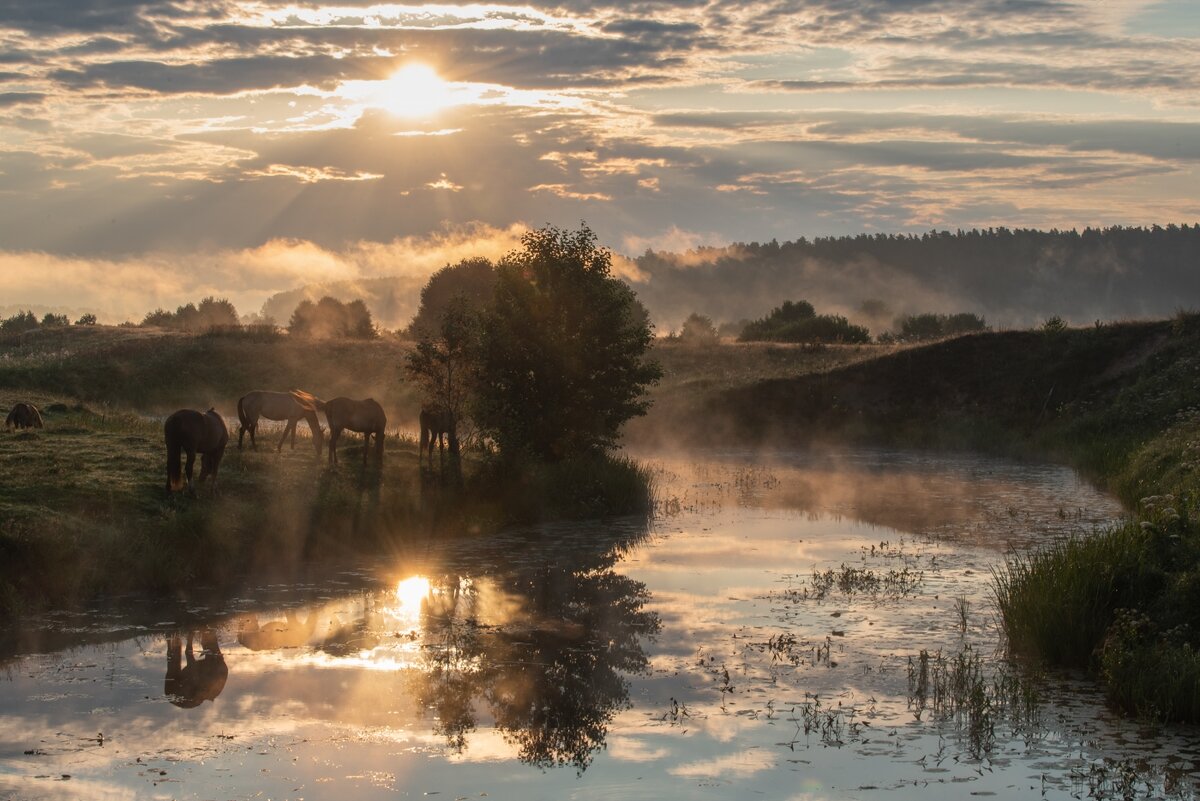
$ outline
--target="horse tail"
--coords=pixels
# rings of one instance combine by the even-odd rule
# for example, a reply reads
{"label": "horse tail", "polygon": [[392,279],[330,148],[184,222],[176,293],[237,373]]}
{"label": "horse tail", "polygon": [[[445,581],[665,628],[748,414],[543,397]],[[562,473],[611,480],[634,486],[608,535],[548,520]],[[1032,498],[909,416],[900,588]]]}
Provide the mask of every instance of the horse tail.
{"label": "horse tail", "polygon": [[167,487],[169,492],[181,489],[183,485],[181,457],[182,445],[182,435],[178,428],[178,424],[173,418],[169,418],[165,426],[165,436],[167,448]]}
{"label": "horse tail", "polygon": [[16,407],[11,410],[6,419],[5,424],[6,429],[11,429],[16,426],[16,422],[17,414]]}
{"label": "horse tail", "polygon": [[249,420],[244,408],[245,395],[237,400],[237,410],[239,421],[240,430],[248,428],[249,424]]}
{"label": "horse tail", "polygon": [[44,428],[43,420],[38,409],[34,406],[30,405],[29,407],[32,413],[32,421],[35,428]]}

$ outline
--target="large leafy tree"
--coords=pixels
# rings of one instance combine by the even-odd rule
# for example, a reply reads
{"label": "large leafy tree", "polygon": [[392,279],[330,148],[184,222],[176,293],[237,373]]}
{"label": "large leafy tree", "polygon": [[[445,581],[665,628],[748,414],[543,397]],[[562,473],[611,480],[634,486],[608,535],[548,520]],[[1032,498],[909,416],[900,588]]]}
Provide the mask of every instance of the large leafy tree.
{"label": "large leafy tree", "polygon": [[521,248],[506,255],[497,266],[493,304],[485,316],[474,417],[480,429],[494,439],[507,459],[522,455],[549,461],[615,446],[621,424],[633,416],[644,414],[649,404],[644,391],[662,376],[659,366],[645,357],[653,334],[631,289],[611,275],[612,253],[597,245],[596,235],[584,224],[575,232],[548,226],[525,234]]}

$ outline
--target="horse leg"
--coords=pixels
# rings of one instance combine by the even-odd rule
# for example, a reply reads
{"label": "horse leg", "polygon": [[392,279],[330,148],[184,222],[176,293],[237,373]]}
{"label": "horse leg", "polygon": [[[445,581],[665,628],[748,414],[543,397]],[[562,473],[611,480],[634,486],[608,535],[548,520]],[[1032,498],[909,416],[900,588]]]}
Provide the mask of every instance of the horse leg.
{"label": "horse leg", "polygon": [[189,491],[193,490],[193,471],[196,453],[196,449],[194,445],[186,445],[186,451],[187,455],[185,467],[186,484]]}
{"label": "horse leg", "polygon": [[331,425],[329,433],[329,465],[337,465],[337,458],[336,454],[337,442],[341,433],[341,428]]}
{"label": "horse leg", "polygon": [[294,451],[295,445],[296,428],[298,423],[299,418],[294,418],[289,421],[289,425],[291,432],[290,448]]}
{"label": "horse leg", "polygon": [[[364,433],[363,465],[365,467],[367,463],[370,444],[372,433],[368,431]],[[376,434],[376,440],[378,443],[378,434]]]}
{"label": "horse leg", "polygon": [[295,419],[289,419],[286,426],[281,439],[278,444],[277,448],[277,452],[281,452],[283,444],[287,441],[289,432],[292,434],[293,439],[293,443],[292,447],[294,448],[294,432],[296,421]]}
{"label": "horse leg", "polygon": [[[444,432],[439,431],[437,435],[437,440],[439,455],[439,469],[444,469],[444,455],[445,447]],[[431,451],[431,465],[432,463],[432,449]]]}

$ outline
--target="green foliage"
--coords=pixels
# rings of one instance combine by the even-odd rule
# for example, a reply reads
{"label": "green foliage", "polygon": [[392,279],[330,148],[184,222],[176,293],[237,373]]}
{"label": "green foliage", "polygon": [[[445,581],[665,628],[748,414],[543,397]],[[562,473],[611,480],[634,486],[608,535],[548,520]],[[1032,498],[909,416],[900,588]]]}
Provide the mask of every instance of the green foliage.
{"label": "green foliage", "polygon": [[786,301],[765,317],[748,323],[738,337],[739,341],[770,341],[804,343],[865,343],[870,341],[869,331],[863,326],[851,324],[845,317],[837,315],[816,315],[814,307],[805,300],[795,302]]}
{"label": "green foliage", "polygon": [[550,227],[528,232],[522,239],[522,248],[506,255],[498,264],[494,303],[485,318],[479,389],[472,414],[482,431],[494,440],[507,460],[525,456],[548,462],[615,445],[621,424],[647,410],[646,388],[662,376],[659,366],[645,358],[653,336],[629,287],[611,276],[611,253],[597,245],[595,234],[583,224],[576,232]]}
{"label": "green foliage", "polygon": [[1060,665],[1087,667],[1097,646],[1108,630],[1118,608],[1135,600],[1140,590],[1147,585],[1146,538],[1137,524],[1128,524],[1088,537],[1065,540],[1029,554],[1014,554],[993,574],[995,598],[1010,647]]}
{"label": "green foliage", "polygon": [[43,317],[40,324],[43,327],[64,327],[70,324],[69,318],[64,314],[55,314],[48,311]]}
{"label": "green foliage", "polygon": [[481,349],[482,325],[481,311],[464,297],[460,296],[451,300],[441,312],[436,336],[424,335],[408,355],[405,365],[408,375],[419,385],[424,405],[450,417],[449,445],[452,468],[457,475],[459,468],[458,423],[463,419],[470,401],[477,389],[479,356]]}
{"label": "green foliage", "polygon": [[896,338],[902,341],[921,341],[989,330],[984,318],[972,313],[963,312],[949,315],[933,313],[900,316],[895,322]]}
{"label": "green foliage", "polygon": [[370,312],[361,299],[345,303],[326,295],[315,304],[309,300],[303,300],[295,309],[288,324],[288,333],[294,336],[316,339],[341,338],[372,339],[378,336]]}
{"label": "green foliage", "polygon": [[39,324],[37,318],[33,315],[32,311],[25,311],[6,318],[0,322],[0,334],[18,334],[37,329]]}
{"label": "green foliage", "polygon": [[1193,722],[1200,719],[1200,652],[1195,641],[1195,632],[1185,626],[1165,632],[1147,615],[1126,610],[1118,615],[1103,643],[1100,659],[1110,698],[1122,707],[1142,717],[1155,720]]}
{"label": "green foliage", "polygon": [[718,332],[711,318],[697,313],[692,313],[684,322],[680,331],[679,338],[683,343],[695,345],[712,345],[718,341]]}
{"label": "green foliage", "polygon": [[84,313],[74,324],[78,326],[92,326],[97,324],[97,318],[95,314],[89,313]]}
{"label": "green foliage", "polygon": [[1067,324],[1060,316],[1054,315],[1043,322],[1041,329],[1044,333],[1054,334],[1061,333],[1067,329]]}
{"label": "green foliage", "polygon": [[421,291],[419,309],[408,329],[410,335],[416,338],[440,336],[443,317],[455,304],[479,311],[489,305],[493,297],[496,278],[495,268],[487,258],[466,258],[452,266],[448,265],[434,273]]}
{"label": "green foliage", "polygon": [[179,307],[173,312],[157,309],[147,314],[141,323],[143,327],[152,326],[195,333],[220,328],[238,327],[240,323],[235,307],[229,300],[208,296],[195,305],[191,303]]}

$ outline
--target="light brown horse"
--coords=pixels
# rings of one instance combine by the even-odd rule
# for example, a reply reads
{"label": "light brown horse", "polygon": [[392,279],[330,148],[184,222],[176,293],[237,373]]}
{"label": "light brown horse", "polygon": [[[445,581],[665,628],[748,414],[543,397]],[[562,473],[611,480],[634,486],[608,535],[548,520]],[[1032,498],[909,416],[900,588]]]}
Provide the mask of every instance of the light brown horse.
{"label": "light brown horse", "polygon": [[[197,451],[202,455],[200,482],[204,482],[210,474],[213,479],[213,489],[215,493],[218,468],[229,438],[228,430],[222,416],[210,408],[207,412],[186,409],[175,412],[165,420],[164,433],[167,449],[167,477],[166,490],[168,494],[183,487],[183,472],[186,476],[188,489],[192,487],[193,467]],[[181,455],[185,450],[187,454],[186,470],[181,471]]]}
{"label": "light brown horse", "polygon": [[453,445],[456,435],[454,418],[452,414],[435,406],[426,405],[421,408],[419,415],[420,435],[418,460],[419,466],[428,449],[429,465],[433,469],[433,450],[436,441],[439,452],[439,462],[444,456],[445,442],[444,437],[449,435],[452,445],[453,456]]}
{"label": "light brown horse", "polygon": [[290,435],[293,450],[295,445],[295,430],[299,419],[305,419],[310,428],[315,449],[318,457],[323,446],[323,434],[317,413],[323,406],[323,402],[311,394],[298,390],[279,392],[257,390],[248,393],[240,398],[237,405],[239,421],[238,448],[242,448],[244,436],[248,431],[252,445],[256,449],[255,435],[260,417],[276,421],[288,421],[277,447],[277,453]]}
{"label": "light brown horse", "polygon": [[39,411],[33,404],[22,402],[17,402],[6,418],[5,425],[6,429],[21,428],[43,428],[43,422]]}
{"label": "light brown horse", "polygon": [[384,432],[386,425],[386,416],[380,404],[373,399],[357,400],[341,397],[324,402],[324,410],[329,426],[329,464],[337,464],[336,446],[343,429],[363,433],[364,439],[363,463],[366,464],[371,435],[375,434],[375,448],[380,465],[382,465]]}

